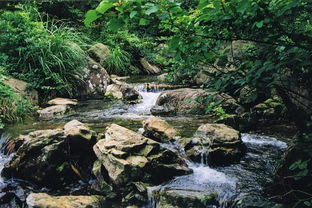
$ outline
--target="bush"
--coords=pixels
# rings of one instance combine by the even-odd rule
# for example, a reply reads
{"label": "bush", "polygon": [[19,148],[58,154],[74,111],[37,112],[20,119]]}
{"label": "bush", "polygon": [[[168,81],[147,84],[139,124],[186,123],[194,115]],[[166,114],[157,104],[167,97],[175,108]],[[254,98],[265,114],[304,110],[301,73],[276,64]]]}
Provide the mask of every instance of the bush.
{"label": "bush", "polygon": [[143,73],[139,69],[142,67],[139,61],[142,57],[147,58],[150,62],[154,63],[159,64],[159,57],[154,54],[154,49],[157,45],[155,41],[151,38],[146,36],[141,38],[138,34],[131,33],[127,30],[121,30],[116,32],[108,31],[103,31],[97,39],[98,42],[101,42],[111,47],[112,55],[111,60],[106,60],[109,62],[102,64],[107,68],[110,73],[115,73],[121,75],[127,75]]}
{"label": "bush", "polygon": [[33,12],[31,13],[25,10],[12,12],[8,11],[1,14],[0,19],[0,60],[7,68],[7,73],[25,81],[30,83],[30,87],[37,89],[41,95],[60,96],[71,96],[78,92],[79,85],[81,82],[81,74],[82,70],[86,65],[86,60],[84,51],[79,47],[86,45],[84,40],[80,38],[80,34],[62,23],[51,20],[44,23],[40,21],[40,15]]}
{"label": "bush", "polygon": [[4,123],[9,123],[22,121],[33,113],[35,109],[29,102],[15,94],[15,92],[8,86],[3,83],[5,77],[3,74],[3,69],[4,68],[0,67],[0,129],[4,127]]}

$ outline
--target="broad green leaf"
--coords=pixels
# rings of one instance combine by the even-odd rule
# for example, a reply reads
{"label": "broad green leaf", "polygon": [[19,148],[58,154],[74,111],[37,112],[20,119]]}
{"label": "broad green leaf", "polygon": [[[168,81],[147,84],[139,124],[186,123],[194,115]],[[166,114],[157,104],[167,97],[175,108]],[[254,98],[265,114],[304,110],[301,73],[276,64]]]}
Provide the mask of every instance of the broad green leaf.
{"label": "broad green leaf", "polygon": [[115,32],[119,30],[120,28],[124,26],[124,24],[125,24],[123,20],[116,18],[111,19],[108,23],[108,25],[107,23],[109,29]]}
{"label": "broad green leaf", "polygon": [[262,28],[264,23],[264,21],[260,21],[255,23],[258,28]]}
{"label": "broad green leaf", "polygon": [[98,6],[96,9],[96,10],[98,13],[103,14],[108,10],[114,6],[113,2],[114,3],[115,2],[108,0],[103,0]]}
{"label": "broad green leaf", "polygon": [[165,20],[168,19],[169,15],[168,13],[161,13],[163,14],[159,15],[159,19],[161,20]]}
{"label": "broad green leaf", "polygon": [[142,18],[141,18],[139,22],[139,25],[144,26],[149,24],[149,20]]}
{"label": "broad green leaf", "polygon": [[238,12],[242,13],[240,14],[246,13],[244,12],[249,9],[247,8],[252,6],[250,4],[250,1],[247,0],[243,0],[243,2],[242,0],[238,7]]}
{"label": "broad green leaf", "polygon": [[134,10],[135,11],[131,11],[130,16],[130,18],[133,18],[138,12]]}
{"label": "broad green leaf", "polygon": [[209,0],[200,0],[198,5],[197,8],[201,10],[202,9],[206,7],[207,7],[208,3],[209,4],[211,3],[207,1]]}
{"label": "broad green leaf", "polygon": [[93,10],[89,10],[86,14],[85,16],[84,23],[86,26],[90,26],[91,24],[92,23],[99,18],[100,18],[100,17],[97,12],[98,11]]}
{"label": "broad green leaf", "polygon": [[179,47],[180,37],[176,36],[172,38],[169,43],[169,46],[171,50],[175,50]]}
{"label": "broad green leaf", "polygon": [[146,11],[145,14],[148,15],[149,15],[158,11],[158,7],[155,5],[153,6]]}
{"label": "broad green leaf", "polygon": [[304,201],[304,205],[308,206],[308,207],[312,205],[312,203],[308,201]]}

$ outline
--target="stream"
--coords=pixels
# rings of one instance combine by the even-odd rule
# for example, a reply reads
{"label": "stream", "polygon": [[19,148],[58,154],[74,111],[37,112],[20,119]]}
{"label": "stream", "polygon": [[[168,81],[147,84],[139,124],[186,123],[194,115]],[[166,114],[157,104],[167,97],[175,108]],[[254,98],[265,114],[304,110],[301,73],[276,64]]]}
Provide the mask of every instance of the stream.
{"label": "stream", "polygon": [[[271,176],[281,157],[287,146],[287,139],[281,138],[277,138],[255,134],[242,133],[241,136],[243,141],[247,147],[247,153],[238,164],[222,167],[210,167],[207,163],[206,155],[202,155],[202,163],[197,163],[187,160],[188,166],[193,170],[193,174],[178,177],[156,187],[150,187],[148,190],[148,198],[149,204],[144,208],[161,208],[161,203],[154,197],[154,193],[162,191],[173,192],[180,196],[192,196],[199,197],[214,193],[217,194],[218,205],[207,205],[207,208],[228,208],[235,207],[240,200],[247,199],[253,201],[265,200],[265,195],[263,191],[264,186],[271,180]],[[82,101],[75,110],[61,118],[56,118],[49,121],[30,121],[23,124],[18,124],[7,128],[5,134],[1,135],[0,145],[8,139],[23,134],[40,129],[46,129],[62,127],[67,122],[74,119],[90,124],[91,128],[98,132],[103,132],[106,127],[112,123],[116,123],[120,125],[135,131],[139,131],[142,126],[141,122],[147,118],[151,117],[150,109],[156,102],[157,98],[164,89],[159,88],[147,89],[145,83],[141,83],[136,80],[131,84],[142,95],[142,102],[138,104],[125,104],[120,101],[112,101],[96,100]],[[191,136],[200,125],[210,121],[208,117],[202,116],[174,116],[172,117],[163,117],[167,122],[172,125],[180,131],[182,136]],[[0,152],[0,171],[2,171],[3,167],[12,157]],[[17,187],[20,181],[12,179],[4,179],[0,177],[0,187],[14,183]],[[183,152],[177,144],[172,143],[164,145],[170,148]],[[38,190],[38,188],[27,186],[31,190]],[[45,188],[39,188],[39,191],[45,191]]]}

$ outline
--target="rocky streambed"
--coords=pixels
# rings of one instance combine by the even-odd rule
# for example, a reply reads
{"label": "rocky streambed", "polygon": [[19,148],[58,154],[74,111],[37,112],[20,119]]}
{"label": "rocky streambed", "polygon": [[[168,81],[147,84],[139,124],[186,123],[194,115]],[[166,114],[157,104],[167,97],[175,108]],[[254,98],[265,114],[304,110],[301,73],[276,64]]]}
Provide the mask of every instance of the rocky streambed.
{"label": "rocky streambed", "polygon": [[[182,88],[185,86],[176,86],[181,89],[174,90],[174,86],[139,83],[130,83],[128,87],[111,86],[107,92],[108,100],[93,100],[78,102],[70,111],[63,115],[57,114],[46,120],[36,120],[9,127],[1,138],[3,148],[0,157],[0,168],[2,175],[0,182],[1,190],[0,207],[83,207],[119,207],[172,208],[201,208],[216,207],[220,208],[241,207],[269,207],[278,206],[269,201],[264,192],[264,186],[271,181],[273,172],[287,146],[287,139],[242,133],[225,124],[214,124],[210,116],[191,115],[187,113],[202,106],[189,101],[199,95],[210,96],[201,90]],[[230,112],[241,108],[234,100],[226,95],[216,95],[213,99],[226,99],[222,106]]]}

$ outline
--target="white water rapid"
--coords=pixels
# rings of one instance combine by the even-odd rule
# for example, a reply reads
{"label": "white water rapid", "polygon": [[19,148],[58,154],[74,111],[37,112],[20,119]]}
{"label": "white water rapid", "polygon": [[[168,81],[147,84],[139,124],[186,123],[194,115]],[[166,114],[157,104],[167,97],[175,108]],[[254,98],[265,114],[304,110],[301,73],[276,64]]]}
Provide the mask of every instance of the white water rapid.
{"label": "white water rapid", "polygon": [[[213,168],[207,164],[207,155],[202,155],[201,164],[187,161],[189,167],[193,170],[193,174],[177,177],[167,183],[154,187],[150,187],[148,190],[148,200],[149,204],[144,208],[161,208],[158,203],[157,199],[153,198],[154,194],[163,190],[168,190],[173,191],[179,195],[188,192],[187,194],[197,196],[207,195],[213,193],[217,193],[218,206],[213,205],[207,207],[226,208],[231,207],[235,199],[239,196],[247,195],[251,191],[261,191],[262,187],[255,179],[266,177],[270,170],[271,165],[266,163],[275,163],[274,154],[271,153],[273,149],[281,151],[288,147],[286,143],[271,137],[247,134],[242,134],[242,140],[247,146],[248,150],[245,158],[243,158],[240,164],[235,164],[227,167]],[[261,166],[263,162],[266,166],[261,168],[266,168],[265,172],[256,172],[259,167],[250,168],[250,164],[247,163],[251,156],[257,165],[258,161]],[[257,149],[258,153],[253,153],[253,149]],[[180,149],[178,145],[175,149]]]}

